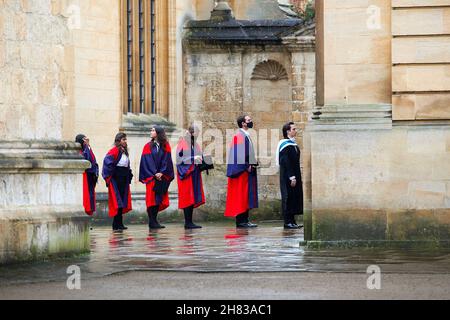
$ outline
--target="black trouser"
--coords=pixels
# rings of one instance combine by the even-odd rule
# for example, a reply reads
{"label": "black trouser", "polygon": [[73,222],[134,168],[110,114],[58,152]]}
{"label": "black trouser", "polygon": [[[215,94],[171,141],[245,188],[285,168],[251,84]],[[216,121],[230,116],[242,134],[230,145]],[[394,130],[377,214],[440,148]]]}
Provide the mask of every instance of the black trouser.
{"label": "black trouser", "polygon": [[295,219],[295,215],[296,207],[298,207],[299,206],[294,203],[294,201],[298,201],[297,199],[292,192],[292,190],[288,189],[290,193],[283,195],[282,193],[282,212],[285,225],[286,224],[296,223]]}
{"label": "black trouser", "polygon": [[[129,169],[126,167],[116,167],[115,173],[113,177],[114,181],[117,183],[118,195],[121,199],[123,199],[128,185],[129,173]],[[122,208],[119,208],[118,213],[114,218],[113,223],[113,229],[118,229],[119,227],[123,227],[123,212]],[[127,199],[124,200],[127,201]]]}
{"label": "black trouser", "polygon": [[237,225],[243,223],[248,223],[249,221],[249,211],[245,211],[247,212],[241,214],[237,216],[236,217],[236,223]]}
{"label": "black trouser", "polygon": [[291,213],[285,213],[283,214],[284,220],[284,222],[285,224],[296,223],[295,219],[295,215]]}
{"label": "black trouser", "polygon": [[154,226],[159,224],[157,220],[157,215],[159,211],[159,206],[151,206],[153,207],[148,207],[147,210],[148,215],[149,219],[149,227],[154,227]]}
{"label": "black trouser", "polygon": [[121,227],[123,227],[123,218],[122,209],[120,209],[119,208],[118,213],[115,217],[114,215],[113,224],[112,226],[114,230],[116,230]]}
{"label": "black trouser", "polygon": [[194,206],[190,206],[190,207],[184,209],[185,224],[192,224],[193,222],[193,216]]}

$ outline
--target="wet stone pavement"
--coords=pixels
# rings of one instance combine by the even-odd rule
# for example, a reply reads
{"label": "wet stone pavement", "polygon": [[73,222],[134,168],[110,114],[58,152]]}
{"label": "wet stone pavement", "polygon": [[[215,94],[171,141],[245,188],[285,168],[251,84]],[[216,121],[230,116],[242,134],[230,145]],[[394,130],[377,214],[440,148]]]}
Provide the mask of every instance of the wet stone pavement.
{"label": "wet stone pavement", "polygon": [[145,225],[130,225],[128,230],[114,234],[109,227],[94,227],[91,233],[91,253],[80,257],[6,266],[0,266],[0,285],[9,285],[39,282],[67,280],[67,268],[72,265],[79,266],[85,280],[128,271],[169,271],[192,272],[312,272],[365,273],[369,265],[378,265],[384,273],[421,274],[450,274],[450,251],[420,251],[359,249],[309,250],[299,246],[299,242],[303,240],[303,230],[284,230],[279,223],[263,223],[257,229],[245,230],[234,228],[232,224],[221,224],[215,223],[203,224],[204,228],[196,230],[185,230],[180,224],[166,224],[167,228],[150,233]]}

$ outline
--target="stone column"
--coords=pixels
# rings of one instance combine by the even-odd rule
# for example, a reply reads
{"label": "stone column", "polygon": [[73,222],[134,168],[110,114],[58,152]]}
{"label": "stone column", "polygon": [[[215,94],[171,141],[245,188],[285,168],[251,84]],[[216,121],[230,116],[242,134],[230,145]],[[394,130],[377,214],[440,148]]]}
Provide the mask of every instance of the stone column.
{"label": "stone column", "polygon": [[0,189],[0,264],[33,259],[41,259],[51,255],[84,252],[89,251],[89,240],[88,221],[82,206],[82,173],[90,164],[79,155],[79,144],[62,141],[63,116],[70,98],[73,61],[71,54],[71,37],[68,21],[61,13],[63,9],[57,2],[48,0],[34,1],[6,1],[0,8]]}

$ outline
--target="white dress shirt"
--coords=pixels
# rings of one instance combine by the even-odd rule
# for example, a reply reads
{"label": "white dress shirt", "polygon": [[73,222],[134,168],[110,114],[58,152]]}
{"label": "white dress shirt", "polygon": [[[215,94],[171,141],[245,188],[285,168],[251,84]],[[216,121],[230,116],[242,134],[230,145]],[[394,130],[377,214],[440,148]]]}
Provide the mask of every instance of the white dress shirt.
{"label": "white dress shirt", "polygon": [[[291,181],[296,180],[296,176],[293,176],[289,178]],[[296,141],[295,137],[289,139],[295,143],[296,143]]]}
{"label": "white dress shirt", "polygon": [[119,161],[117,165],[117,166],[122,167],[128,167],[129,165],[129,158],[125,155],[127,154],[123,153],[120,160]]}

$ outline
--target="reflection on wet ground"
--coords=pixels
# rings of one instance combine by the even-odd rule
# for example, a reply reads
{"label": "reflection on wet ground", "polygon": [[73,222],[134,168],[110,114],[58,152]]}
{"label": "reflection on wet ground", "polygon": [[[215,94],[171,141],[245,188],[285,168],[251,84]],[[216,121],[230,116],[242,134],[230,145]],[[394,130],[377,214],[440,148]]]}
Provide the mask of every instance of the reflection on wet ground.
{"label": "reflection on wet ground", "polygon": [[348,250],[334,249],[317,251],[304,249],[298,245],[303,239],[303,230],[285,230],[278,224],[262,223],[258,229],[245,230],[235,229],[232,225],[214,224],[206,224],[203,229],[185,230],[179,225],[169,225],[164,229],[149,233],[146,226],[133,226],[121,233],[114,233],[107,227],[94,228],[91,232],[91,254],[83,257],[29,264],[0,267],[0,284],[62,280],[67,278],[66,270],[69,265],[79,265],[84,279],[133,270],[219,272],[297,272],[301,271],[316,272],[358,272],[365,273],[368,266],[375,264],[381,267],[382,272],[391,273],[450,273],[450,251],[421,251],[357,249]]}

